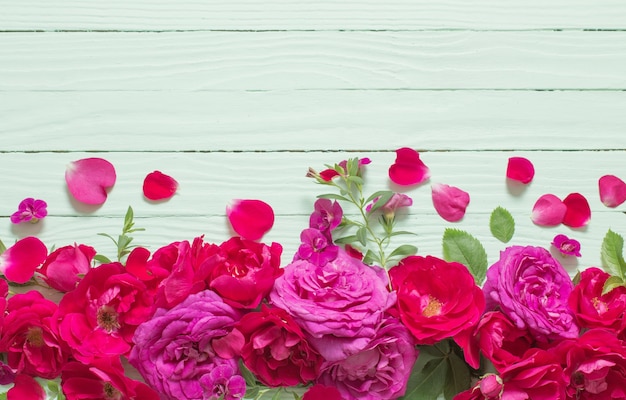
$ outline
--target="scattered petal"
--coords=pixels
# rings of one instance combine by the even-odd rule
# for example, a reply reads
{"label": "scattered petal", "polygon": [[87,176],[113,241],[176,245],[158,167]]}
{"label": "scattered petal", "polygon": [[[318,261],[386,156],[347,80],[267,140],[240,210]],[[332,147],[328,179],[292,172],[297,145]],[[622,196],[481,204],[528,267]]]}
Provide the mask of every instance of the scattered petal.
{"label": "scattered petal", "polygon": [[150,200],[158,200],[169,199],[174,195],[178,188],[179,184],[174,178],[159,171],[153,171],[145,177],[143,185],[143,195]]}
{"label": "scattered petal", "polygon": [[46,216],[47,216],[47,203],[43,200],[31,198],[26,198],[21,201],[16,212],[11,215],[10,219],[13,224],[18,224],[24,221],[30,221],[31,223],[35,223]]}
{"label": "scattered petal", "polygon": [[570,193],[563,201],[567,209],[562,222],[566,225],[575,228],[587,225],[591,217],[591,212],[589,204],[585,197],[579,193]]}
{"label": "scattered petal", "polygon": [[533,178],[535,173],[533,164],[528,159],[521,157],[509,157],[506,173],[507,178],[526,184],[530,183]]}
{"label": "scattered petal", "polygon": [[235,200],[231,205],[227,206],[226,213],[229,221],[235,232],[245,239],[252,240],[258,240],[267,232],[272,228],[274,221],[274,213],[271,207],[265,202],[258,200]]}
{"label": "scattered petal", "polygon": [[626,201],[626,183],[619,178],[613,175],[605,175],[600,178],[598,183],[601,202],[608,207],[617,207]]}
{"label": "scattered petal", "polygon": [[580,248],[580,244],[576,239],[571,239],[565,235],[560,234],[555,236],[551,244],[563,255],[572,255],[577,257],[581,257]]}
{"label": "scattered petal", "polygon": [[113,186],[116,180],[116,173],[112,164],[106,160],[99,158],[87,158],[72,162],[66,170],[65,177],[68,188],[73,197],[77,200],[86,204],[99,205],[104,203],[107,198],[107,189]]}
{"label": "scattered petal", "polygon": [[418,152],[410,148],[404,148],[396,149],[396,159],[394,164],[389,167],[389,176],[392,182],[402,186],[422,183],[430,178],[430,174],[428,167],[420,160]]}
{"label": "scattered petal", "polygon": [[36,268],[44,262],[47,256],[47,249],[43,242],[35,237],[27,237],[18,241],[4,252],[0,257],[0,271],[9,281],[22,284],[27,282],[34,274]]}
{"label": "scattered petal", "polygon": [[33,377],[24,374],[16,375],[14,386],[7,391],[7,400],[42,400],[46,399],[46,394],[43,388]]}
{"label": "scattered petal", "polygon": [[555,226],[562,223],[568,207],[556,196],[552,194],[543,194],[536,202],[532,210],[531,220],[536,224],[542,226]]}
{"label": "scattered petal", "polygon": [[432,198],[433,204],[437,212],[441,217],[450,222],[456,222],[463,218],[465,212],[470,200],[470,197],[468,193],[458,188],[444,184],[432,184]]}

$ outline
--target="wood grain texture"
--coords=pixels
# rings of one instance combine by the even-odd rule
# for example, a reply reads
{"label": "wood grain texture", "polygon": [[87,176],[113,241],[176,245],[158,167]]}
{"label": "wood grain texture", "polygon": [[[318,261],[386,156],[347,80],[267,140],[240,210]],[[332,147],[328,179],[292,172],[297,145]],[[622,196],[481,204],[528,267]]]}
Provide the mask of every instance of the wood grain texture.
{"label": "wood grain texture", "polygon": [[626,32],[620,32],[484,32],[461,31],[457,32],[197,32],[153,33],[23,33],[3,34],[0,44],[0,91],[52,90],[79,91],[105,90],[110,91],[143,90],[147,91],[254,90],[365,89],[369,90],[480,89],[539,89],[543,90],[568,89],[626,89]]}
{"label": "wood grain texture", "polygon": [[621,0],[550,0],[512,0],[505,3],[495,0],[478,0],[469,2],[462,0],[447,0],[435,2],[424,0],[393,0],[384,2],[369,0],[320,1],[294,0],[271,0],[261,2],[254,0],[215,1],[182,0],[175,2],[164,0],[111,0],[106,2],[67,0],[51,2],[40,0],[11,1],[3,0],[1,4],[0,25],[1,29],[26,30],[186,30],[201,29],[290,30],[367,29],[561,29],[600,28],[607,29],[626,28],[626,5]]}
{"label": "wood grain texture", "polygon": [[343,91],[198,92],[99,92],[0,92],[0,150],[9,151],[303,151],[332,149],[337,150],[392,150],[404,146],[433,151],[444,150],[523,150],[534,149],[553,150],[626,149],[626,92],[562,91]]}

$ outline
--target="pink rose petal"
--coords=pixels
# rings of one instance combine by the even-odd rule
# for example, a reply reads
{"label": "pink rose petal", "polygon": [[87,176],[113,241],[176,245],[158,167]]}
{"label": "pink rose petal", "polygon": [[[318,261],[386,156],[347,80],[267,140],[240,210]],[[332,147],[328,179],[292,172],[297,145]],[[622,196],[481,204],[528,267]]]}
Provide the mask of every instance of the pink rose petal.
{"label": "pink rose petal", "polygon": [[470,197],[468,193],[458,188],[444,184],[432,184],[432,198],[433,204],[437,212],[441,217],[450,222],[456,222],[463,218],[465,212],[470,200]]}
{"label": "pink rose petal", "polygon": [[23,374],[18,374],[15,379],[14,385],[7,393],[7,400],[46,400],[46,394],[42,386],[31,376]]}
{"label": "pink rose petal", "polygon": [[601,202],[608,207],[617,207],[626,201],[626,183],[616,176],[612,175],[605,175],[600,178],[598,183]]}
{"label": "pink rose petal", "polygon": [[86,204],[99,205],[104,203],[107,198],[107,189],[113,186],[116,180],[116,173],[112,164],[106,160],[99,158],[87,158],[72,162],[66,170],[65,177],[68,188],[73,197],[77,200]]}
{"label": "pink rose petal", "polygon": [[47,249],[43,242],[35,237],[27,237],[18,241],[4,252],[0,257],[0,272],[10,281],[21,284],[26,282],[32,278],[37,267],[43,263],[47,256]]}
{"label": "pink rose petal", "polygon": [[422,183],[430,177],[430,173],[428,167],[420,160],[418,152],[410,148],[404,148],[396,149],[396,159],[394,164],[389,167],[389,176],[391,181],[399,185],[410,185]]}
{"label": "pink rose petal", "polygon": [[552,194],[543,194],[536,202],[532,210],[531,220],[536,224],[542,226],[555,226],[561,224],[567,210],[567,206],[556,196]]}
{"label": "pink rose petal", "polygon": [[178,188],[178,182],[173,178],[159,171],[153,171],[145,177],[143,185],[143,192],[145,197],[151,200],[158,200],[169,199],[174,195]]}
{"label": "pink rose petal", "polygon": [[235,232],[243,238],[250,240],[258,240],[268,231],[272,228],[274,221],[274,213],[271,207],[265,202],[258,200],[235,200],[231,205],[227,206],[226,213],[229,221]]}
{"label": "pink rose petal", "polygon": [[589,204],[585,197],[579,193],[570,193],[563,201],[567,209],[563,219],[563,224],[575,228],[587,225],[591,217],[591,212]]}
{"label": "pink rose petal", "polygon": [[507,178],[526,184],[530,183],[533,178],[535,173],[533,164],[527,159],[522,157],[509,157],[506,173]]}

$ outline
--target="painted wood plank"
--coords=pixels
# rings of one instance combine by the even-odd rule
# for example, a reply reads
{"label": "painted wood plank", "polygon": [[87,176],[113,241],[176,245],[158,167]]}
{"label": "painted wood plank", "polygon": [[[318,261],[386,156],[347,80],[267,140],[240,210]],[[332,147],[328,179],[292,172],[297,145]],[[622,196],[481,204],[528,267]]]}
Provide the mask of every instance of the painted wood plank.
{"label": "painted wood plank", "polygon": [[51,90],[85,91],[100,90],[114,91],[143,90],[147,91],[256,90],[365,89],[369,90],[476,89],[626,89],[626,31],[618,32],[475,32],[471,31],[436,32],[197,32],[153,33],[24,33],[3,34],[0,45],[0,91]]}
{"label": "painted wood plank", "polygon": [[318,1],[296,0],[291,1],[273,0],[260,2],[255,0],[213,1],[182,0],[175,3],[167,0],[111,0],[106,2],[67,0],[51,2],[40,0],[9,1],[4,0],[0,17],[0,28],[16,30],[68,30],[128,30],[230,29],[258,30],[295,29],[301,30],[354,29],[545,29],[592,28],[614,29],[625,27],[626,5],[621,0],[525,0],[511,0],[504,4],[496,0],[478,0],[470,2],[459,0],[447,0],[435,2],[424,0],[394,0],[382,2],[371,0]]}
{"label": "painted wood plank", "polygon": [[428,150],[471,150],[542,149],[547,150],[626,149],[624,130],[626,123],[626,92],[572,91],[362,91],[178,92],[105,92],[0,92],[0,150],[11,151],[272,151],[340,149],[349,150],[392,150],[404,146]]}

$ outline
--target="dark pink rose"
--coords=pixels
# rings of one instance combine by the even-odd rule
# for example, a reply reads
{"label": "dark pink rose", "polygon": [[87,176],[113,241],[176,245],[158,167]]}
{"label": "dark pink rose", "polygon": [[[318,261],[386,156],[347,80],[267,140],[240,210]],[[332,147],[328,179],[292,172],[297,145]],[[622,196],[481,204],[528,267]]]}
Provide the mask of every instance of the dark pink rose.
{"label": "dark pink rose", "polygon": [[569,296],[574,286],[568,274],[557,260],[544,248],[528,246],[511,246],[501,252],[499,261],[492,265],[487,272],[487,279],[483,288],[487,302],[487,310],[493,310],[499,308],[519,329],[527,329],[536,340],[543,342],[559,339],[577,337],[580,329],[575,322],[574,316],[567,304]]}
{"label": "dark pink rose", "polygon": [[74,290],[64,295],[60,302],[57,316],[60,336],[69,344],[75,358],[84,363],[91,363],[95,358],[124,355],[130,351],[133,335],[136,327],[149,318],[152,312],[152,297],[143,283],[134,276],[126,272],[123,266],[117,262],[102,265],[89,271]]}
{"label": "dark pink rose", "polygon": [[387,286],[386,272],[381,268],[368,266],[350,256],[340,249],[337,257],[332,261],[320,266],[305,260],[296,260],[284,268],[284,275],[278,278],[270,295],[271,303],[285,310],[291,315],[307,334],[307,338],[316,350],[328,361],[338,361],[365,348],[374,336],[386,310],[396,302],[395,293],[390,293]]}
{"label": "dark pink rose", "polygon": [[54,252],[50,253],[40,268],[37,272],[41,273],[45,282],[53,288],[62,292],[68,292],[74,289],[83,276],[91,269],[91,263],[97,251],[91,246],[74,244],[73,246],[66,246],[56,249]]}
{"label": "dark pink rose", "polygon": [[340,392],[333,386],[327,386],[320,384],[316,384],[308,389],[303,395],[302,400],[343,400]]}
{"label": "dark pink rose", "polygon": [[57,305],[51,301],[46,299],[39,292],[31,291],[24,294],[17,294],[9,299],[0,337],[0,352],[7,353],[7,364],[19,374],[26,374],[49,379],[53,379],[58,376],[64,363],[68,360],[69,352],[53,323],[53,316],[57,310]]}
{"label": "dark pink rose", "polygon": [[622,286],[618,287],[603,295],[602,294],[604,284],[610,275],[598,268],[592,267],[583,271],[580,276],[580,280],[570,295],[569,300],[569,306],[574,313],[578,324],[583,328],[606,328],[615,332],[619,332],[624,322],[626,310],[626,288]]}
{"label": "dark pink rose", "polygon": [[468,336],[476,325],[484,309],[485,301],[481,289],[476,285],[472,276],[464,265],[453,262],[449,262],[433,257],[410,256],[404,259],[389,271],[393,288],[397,291],[400,318],[416,339],[418,344],[433,344],[443,339],[458,336]]}

